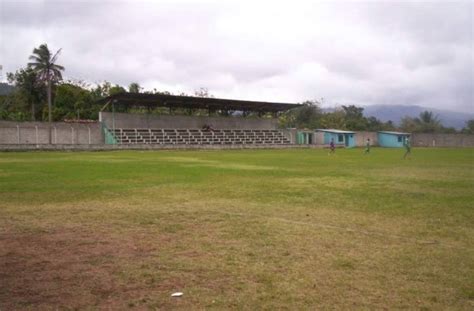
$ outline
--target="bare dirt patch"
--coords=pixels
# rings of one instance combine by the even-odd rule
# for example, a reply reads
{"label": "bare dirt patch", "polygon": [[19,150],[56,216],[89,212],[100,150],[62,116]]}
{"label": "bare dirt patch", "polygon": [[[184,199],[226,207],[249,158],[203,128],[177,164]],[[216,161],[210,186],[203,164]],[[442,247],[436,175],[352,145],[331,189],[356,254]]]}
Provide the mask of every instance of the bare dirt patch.
{"label": "bare dirt patch", "polygon": [[154,237],[154,243],[149,242],[151,237],[139,232],[120,235],[110,233],[105,230],[97,231],[76,227],[55,229],[49,232],[20,233],[9,230],[3,231],[0,235],[0,310],[77,308],[92,307],[111,309],[137,306],[131,301],[138,301],[151,292],[156,294],[162,292],[165,298],[169,296],[169,292],[180,280],[163,279],[160,283],[148,284],[141,282],[125,281],[119,276],[132,264],[137,265],[158,254],[160,245],[167,244],[166,238]]}

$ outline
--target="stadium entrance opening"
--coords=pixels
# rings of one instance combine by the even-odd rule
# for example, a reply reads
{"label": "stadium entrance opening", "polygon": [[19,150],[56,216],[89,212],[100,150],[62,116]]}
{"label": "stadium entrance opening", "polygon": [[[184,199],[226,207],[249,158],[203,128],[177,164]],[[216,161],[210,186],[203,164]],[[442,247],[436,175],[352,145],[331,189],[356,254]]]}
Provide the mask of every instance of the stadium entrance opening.
{"label": "stadium entrance opening", "polygon": [[306,144],[313,144],[313,133],[311,132],[299,131],[297,134],[297,143],[301,145]]}

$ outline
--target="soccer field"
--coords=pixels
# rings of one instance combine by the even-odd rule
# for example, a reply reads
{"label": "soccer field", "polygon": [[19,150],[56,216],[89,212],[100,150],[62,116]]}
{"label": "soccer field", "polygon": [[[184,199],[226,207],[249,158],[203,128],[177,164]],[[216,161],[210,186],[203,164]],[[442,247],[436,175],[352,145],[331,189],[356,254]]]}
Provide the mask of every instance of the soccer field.
{"label": "soccer field", "polygon": [[[337,150],[335,156],[322,149],[211,151],[175,151],[143,152],[138,151],[65,153],[56,152],[0,153],[0,310],[73,308],[90,309],[265,309],[383,309],[410,308],[473,310],[474,303],[474,149],[414,149],[411,159],[402,159],[404,150],[373,148],[371,155],[364,155],[362,149]],[[182,298],[171,298],[171,293],[184,292]]]}

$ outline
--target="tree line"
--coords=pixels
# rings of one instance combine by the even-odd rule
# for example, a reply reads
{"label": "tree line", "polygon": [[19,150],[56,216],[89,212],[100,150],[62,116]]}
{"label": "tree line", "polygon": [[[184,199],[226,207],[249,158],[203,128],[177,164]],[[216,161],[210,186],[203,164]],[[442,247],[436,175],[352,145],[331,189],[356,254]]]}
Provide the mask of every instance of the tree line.
{"label": "tree line", "polygon": [[[47,121],[80,120],[97,120],[101,106],[97,101],[108,96],[123,92],[140,93],[151,93],[172,94],[168,92],[155,90],[145,91],[137,82],[131,83],[127,88],[106,81],[98,84],[92,85],[82,81],[62,80],[62,72],[65,68],[57,63],[60,50],[53,54],[45,43],[34,49],[27,66],[7,75],[8,84],[0,84],[0,95],[2,88],[10,90],[0,97],[0,119],[18,121]],[[407,117],[402,119],[400,125],[396,125],[393,121],[383,122],[374,117],[366,117],[363,113],[364,108],[351,105],[343,106],[333,111],[324,111],[319,100],[304,101],[300,107],[279,114],[279,125],[283,128],[331,128],[358,131],[377,131],[384,130],[391,131],[398,130],[412,133],[419,132],[442,133],[456,133],[456,129],[444,127],[438,117],[429,111],[424,111],[417,118]],[[188,109],[177,109],[173,113],[191,115],[202,115],[207,112]],[[474,134],[474,120],[469,120],[461,132]],[[206,88],[201,88],[191,96],[213,97]],[[163,108],[157,108],[145,112],[157,114],[169,114],[170,110]],[[236,113],[227,111],[216,111],[216,115],[227,116]],[[140,109],[122,107],[123,112],[139,112]],[[253,113],[242,113],[247,116]],[[179,95],[190,95],[183,93]]]}
{"label": "tree line", "polygon": [[424,111],[420,113],[418,117],[411,117],[407,116],[402,119],[399,126],[392,121],[383,122],[372,116],[368,117],[364,116],[364,108],[353,105],[344,105],[331,111],[323,111],[320,101],[305,101],[301,107],[290,110],[281,115],[279,120],[281,127],[316,129],[314,128],[329,128],[356,131],[401,131],[411,133],[467,133],[474,134],[474,120],[466,121],[466,125],[460,132],[451,127],[444,127],[440,119],[430,111]]}

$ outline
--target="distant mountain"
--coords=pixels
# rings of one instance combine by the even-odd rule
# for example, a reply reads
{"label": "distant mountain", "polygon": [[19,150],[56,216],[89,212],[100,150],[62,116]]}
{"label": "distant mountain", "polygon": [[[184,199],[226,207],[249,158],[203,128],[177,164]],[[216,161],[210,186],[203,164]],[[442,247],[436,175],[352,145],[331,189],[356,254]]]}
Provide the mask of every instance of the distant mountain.
{"label": "distant mountain", "polygon": [[441,121],[444,127],[452,127],[459,129],[465,127],[467,120],[474,119],[474,113],[465,113],[446,110],[442,110],[412,105],[373,105],[364,107],[364,112],[365,116],[373,116],[380,120],[385,122],[391,119],[394,123],[399,124],[401,119],[406,116],[413,117],[418,117],[420,113],[427,110],[433,112]]}
{"label": "distant mountain", "polygon": [[0,82],[0,96],[3,95],[7,95],[14,91],[14,87],[6,83],[4,83]]}

